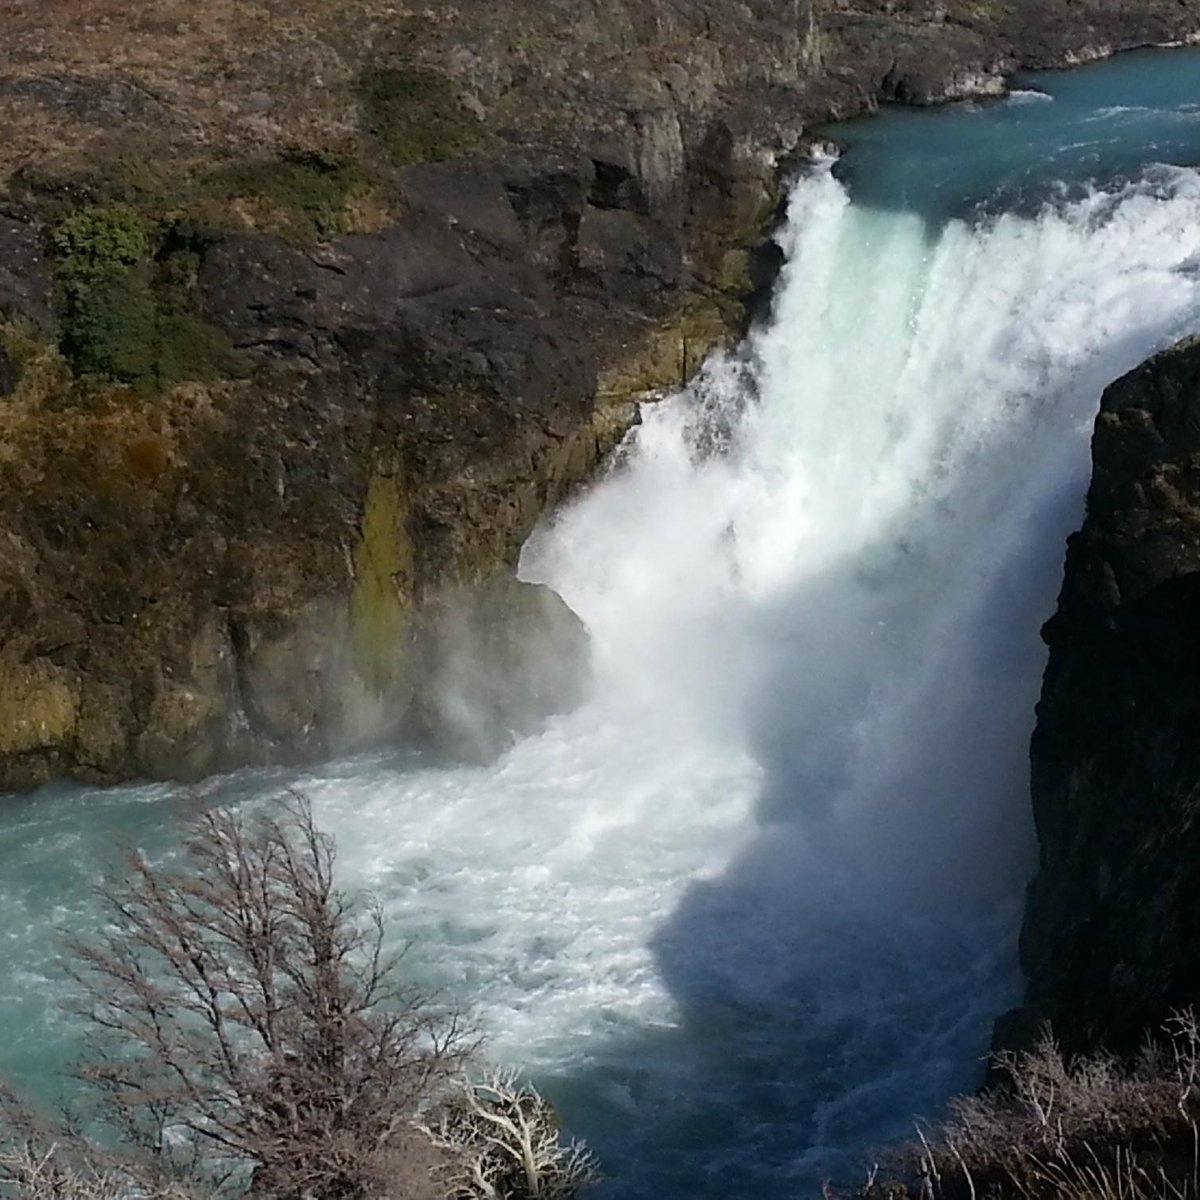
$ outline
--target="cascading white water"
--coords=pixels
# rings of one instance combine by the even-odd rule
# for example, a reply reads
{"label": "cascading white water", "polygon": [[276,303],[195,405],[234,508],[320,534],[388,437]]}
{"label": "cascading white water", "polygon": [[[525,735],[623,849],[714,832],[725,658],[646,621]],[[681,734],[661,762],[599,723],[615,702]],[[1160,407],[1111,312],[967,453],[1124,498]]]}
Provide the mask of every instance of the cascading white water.
{"label": "cascading white water", "polygon": [[[412,948],[408,963],[475,1009],[497,1055],[527,1066],[605,1159],[604,1197],[773,1200],[808,1194],[822,1172],[853,1180],[868,1151],[976,1080],[992,1017],[1017,998],[1014,939],[1022,883],[1030,868],[1026,751],[1043,658],[1037,627],[1052,611],[1065,535],[1078,524],[1088,471],[1088,433],[1102,386],[1181,333],[1200,327],[1200,177],[1184,169],[1156,168],[1129,182],[986,218],[954,219],[852,198],[826,161],[797,181],[782,239],[787,258],[770,324],[735,355],[712,362],[689,392],[652,406],[607,478],[531,540],[522,572],[556,587],[591,626],[597,663],[595,698],[486,769],[428,769],[360,759],[306,775],[255,772],[220,786],[232,798],[272,795],[281,779],[306,791],[339,843],[346,883],[368,885]],[[0,862],[0,899],[10,972],[0,979],[0,1015],[31,1035],[0,1054],[27,1075],[64,1052],[70,1029],[33,1011],[49,959],[44,923],[88,927],[77,801],[47,795],[14,812]],[[88,799],[90,820],[148,831],[158,790]]]}
{"label": "cascading white water", "polygon": [[858,208],[823,163],[796,185],[783,241],[788,257],[772,322],[737,357],[714,362],[690,392],[646,410],[644,423],[609,478],[530,542],[522,570],[557,587],[591,626],[599,680],[591,705],[516,748],[495,770],[332,781],[313,788],[357,871],[379,891],[437,979],[479,1003],[499,1053],[532,1066],[615,1168],[609,1195],[785,1196],[825,1170],[851,1172],[865,1145],[894,1134],[976,1077],[991,1018],[1016,998],[1012,947],[1021,883],[1030,866],[1025,754],[1044,654],[1036,630],[1053,606],[1065,536],[1080,518],[1091,420],[1103,384],[1200,320],[1200,180],[1181,170],[1028,217],[930,226],[915,214]]}

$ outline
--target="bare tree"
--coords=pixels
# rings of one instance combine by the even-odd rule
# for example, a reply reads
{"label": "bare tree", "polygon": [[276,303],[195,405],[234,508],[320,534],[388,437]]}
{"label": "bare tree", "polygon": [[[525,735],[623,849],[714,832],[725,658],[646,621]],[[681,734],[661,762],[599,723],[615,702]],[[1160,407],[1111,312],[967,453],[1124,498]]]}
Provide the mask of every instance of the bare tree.
{"label": "bare tree", "polygon": [[516,1071],[501,1069],[481,1079],[463,1082],[461,1091],[437,1111],[435,1121],[425,1126],[436,1144],[450,1153],[446,1195],[458,1200],[568,1200],[597,1178],[595,1160],[581,1143],[562,1143],[557,1116],[552,1106],[531,1085],[521,1085]]}
{"label": "bare tree", "polygon": [[316,829],[308,803],[293,795],[278,812],[246,819],[226,810],[205,811],[191,827],[179,868],[159,869],[134,852],[126,876],[108,881],[101,892],[110,923],[100,937],[72,944],[83,1014],[93,1034],[78,1074],[99,1098],[98,1114],[145,1165],[154,1186],[225,1163],[227,1183],[240,1180],[256,1194],[308,1200],[350,1200],[377,1195],[428,1195],[436,1150],[413,1122],[424,1109],[439,1101],[476,1046],[455,1015],[435,1009],[427,994],[402,982],[395,957],[387,955],[379,909],[357,906],[333,885],[333,842]]}
{"label": "bare tree", "polygon": [[163,1189],[149,1189],[139,1180],[117,1169],[107,1169],[90,1160],[77,1163],[55,1143],[39,1149],[33,1143],[20,1143],[0,1152],[0,1194],[24,1200],[127,1200],[136,1195],[139,1200],[191,1200],[187,1192],[173,1185]]}

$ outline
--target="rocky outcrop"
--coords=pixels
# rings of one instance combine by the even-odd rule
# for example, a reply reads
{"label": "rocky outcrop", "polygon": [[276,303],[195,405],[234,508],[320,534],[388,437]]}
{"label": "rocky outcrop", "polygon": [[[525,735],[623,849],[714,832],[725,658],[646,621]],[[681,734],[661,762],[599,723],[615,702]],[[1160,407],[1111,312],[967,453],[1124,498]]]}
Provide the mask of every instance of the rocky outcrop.
{"label": "rocky outcrop", "polygon": [[1086,4],[1065,0],[1012,0],[965,3],[915,0],[909,3],[835,4],[820,21],[831,69],[866,90],[865,103],[884,100],[925,105],[967,95],[994,94],[1003,90],[1003,76],[1018,68],[1048,68],[1079,64],[1133,47],[1192,40],[1198,32],[1196,7],[1162,0],[1133,5],[1117,0],[1092,0]]}
{"label": "rocky outcrop", "polygon": [[610,436],[593,422],[596,370],[591,346],[554,311],[553,292],[521,255],[521,225],[512,215],[511,246],[470,229],[465,218],[433,220],[417,209],[408,221],[304,253],[266,235],[210,233],[193,245],[200,310],[226,328],[236,348],[263,361],[249,378],[189,384],[144,396],[116,386],[78,391],[54,351],[30,335],[13,356],[20,376],[6,399],[0,486],[6,498],[0,576],[0,774],[9,786],[30,785],[58,773],[113,780],[134,774],[191,776],[238,764],[318,757],[389,737],[404,725],[412,699],[440,669],[420,647],[437,635],[445,591],[479,582],[473,628],[495,611],[498,627],[531,638],[560,631],[564,620],[528,604],[518,611],[494,574],[510,567],[537,518],[593,467]]}
{"label": "rocky outcrop", "polygon": [[454,761],[488,761],[513,744],[517,738],[537,731],[548,714],[569,712],[582,702],[590,682],[590,645],[584,626],[561,598],[549,587],[500,580],[450,593],[426,617],[416,648],[420,689],[405,721],[409,732],[420,744]]}
{"label": "rocky outcrop", "polygon": [[[416,732],[429,745],[479,756],[579,695],[579,630],[553,602],[512,589],[512,566],[536,519],[591,473],[636,418],[635,401],[680,385],[718,342],[738,334],[778,263],[759,249],[789,161],[817,121],[869,111],[885,100],[925,103],[997,89],[1010,68],[1061,62],[1200,30],[1200,3],[1148,0],[822,2],[818,0],[531,0],[410,6],[387,0],[243,0],[200,6],[157,0],[132,18],[120,5],[12,0],[0,51],[0,559],[0,789],[32,785],[61,774],[108,781],[318,757]],[[543,638],[560,647],[561,679],[522,666],[529,643]],[[479,671],[462,670],[460,640],[482,647]]]}
{"label": "rocky outcrop", "polygon": [[1200,406],[1200,338],[1163,353],[1111,386],[1104,395],[1093,443],[1095,467],[1085,524],[1069,543],[1064,585],[1056,614],[1043,631],[1051,652],[1032,747],[1033,800],[1040,848],[1039,871],[1029,893],[1020,954],[1029,979],[1026,1008],[1002,1026],[1002,1039],[1017,1040],[1048,1019],[1067,1049],[1135,1050],[1145,1032],[1200,996]]}

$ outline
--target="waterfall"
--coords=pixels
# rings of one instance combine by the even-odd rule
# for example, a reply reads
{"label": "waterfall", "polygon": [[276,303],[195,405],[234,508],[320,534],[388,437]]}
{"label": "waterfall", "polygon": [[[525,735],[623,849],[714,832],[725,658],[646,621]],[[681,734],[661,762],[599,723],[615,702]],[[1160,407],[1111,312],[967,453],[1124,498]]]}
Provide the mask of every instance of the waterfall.
{"label": "waterfall", "polygon": [[[1065,537],[1081,519],[1091,424],[1103,385],[1200,321],[1200,181],[1176,169],[1036,213],[931,224],[916,213],[856,206],[825,161],[796,184],[782,241],[787,258],[771,323],[734,356],[713,362],[689,392],[646,409],[642,426],[606,480],[529,544],[523,571],[558,588],[591,626],[601,685],[593,706],[509,759],[510,802],[519,813],[526,784],[553,789],[554,836],[537,814],[523,828],[527,866],[541,877],[509,927],[547,926],[545,1009],[525,985],[510,991],[514,1055],[564,1021],[559,1035],[587,1065],[579,1104],[602,1110],[614,1154],[645,1121],[656,1181],[675,1152],[681,1180],[695,1179],[694,1146],[721,1141],[706,1166],[728,1197],[774,1170],[781,1183],[852,1165],[836,1151],[907,1131],[909,1118],[977,1079],[992,1017],[1017,998],[1013,942],[1021,888],[1031,866],[1026,753],[1044,657],[1037,629],[1053,607]],[[573,1001],[562,990],[564,960],[584,969]]]}
{"label": "waterfall", "polygon": [[[407,967],[474,1009],[495,1055],[526,1066],[605,1161],[605,1200],[777,1200],[811,1193],[824,1173],[854,1184],[876,1147],[978,1080],[993,1018],[1019,997],[1014,945],[1022,888],[1032,866],[1026,755],[1044,656],[1037,629],[1053,609],[1066,535],[1079,524],[1089,471],[1088,436],[1103,386],[1200,322],[1200,176],[1179,167],[1144,168],[1145,151],[1097,185],[1044,172],[1038,186],[960,188],[950,203],[945,180],[970,164],[952,152],[918,204],[928,126],[909,140],[915,166],[901,188],[857,187],[853,160],[814,162],[795,183],[780,240],[786,257],[769,322],[735,352],[713,359],[688,391],[650,406],[604,479],[540,529],[524,551],[523,576],[555,586],[591,627],[597,670],[592,700],[487,767],[425,768],[381,758],[336,763],[311,773],[251,772],[220,785],[225,796],[253,801],[285,784],[305,790],[339,845],[346,884],[369,887],[410,949]],[[80,831],[78,794],[48,794],[12,811],[0,885],[10,972],[0,980],[0,1015],[32,1035],[0,1055],[27,1076],[66,1053],[67,1025],[42,1014],[50,967],[45,922],[87,928],[88,839],[119,825],[141,838],[162,818],[156,789],[87,797],[88,829]],[[1048,129],[1061,102],[1034,103],[1027,92],[1007,110],[902,119],[962,124],[981,161],[1041,162],[1039,146],[1012,138],[1002,156],[971,121],[1009,120]],[[1091,171],[1091,142],[1057,132]],[[1172,110],[1173,129],[1196,129],[1195,107]],[[868,134],[887,146],[889,117]]]}

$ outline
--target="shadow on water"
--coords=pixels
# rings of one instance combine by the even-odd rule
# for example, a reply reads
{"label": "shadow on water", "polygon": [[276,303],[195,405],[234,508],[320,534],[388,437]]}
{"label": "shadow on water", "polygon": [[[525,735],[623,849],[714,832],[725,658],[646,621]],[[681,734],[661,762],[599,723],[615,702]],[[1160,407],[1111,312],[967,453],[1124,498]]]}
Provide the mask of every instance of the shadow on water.
{"label": "shadow on water", "polygon": [[[875,1148],[911,1135],[913,1115],[933,1113],[947,1097],[980,1081],[991,1019],[1016,999],[1015,939],[1021,889],[1032,862],[1026,801],[1026,749],[1043,657],[1035,630],[1054,594],[1061,554],[1057,543],[1034,549],[980,591],[967,584],[964,609],[939,627],[922,566],[891,544],[892,578],[865,574],[860,557],[794,587],[759,614],[762,642],[770,648],[746,722],[763,776],[755,837],[718,879],[694,884],[652,941],[656,966],[678,1010],[677,1027],[614,1038],[582,1070],[547,1085],[568,1111],[588,1112],[588,1135],[614,1173],[603,1197],[766,1198],[819,1195],[821,1177],[861,1182]],[[1079,509],[1081,481],[1075,478],[1044,498],[1050,526],[1069,525]],[[938,524],[913,512],[913,528]]]}

